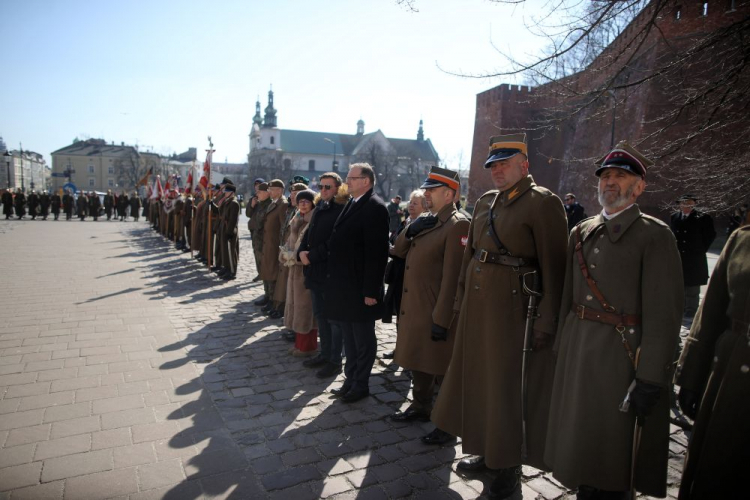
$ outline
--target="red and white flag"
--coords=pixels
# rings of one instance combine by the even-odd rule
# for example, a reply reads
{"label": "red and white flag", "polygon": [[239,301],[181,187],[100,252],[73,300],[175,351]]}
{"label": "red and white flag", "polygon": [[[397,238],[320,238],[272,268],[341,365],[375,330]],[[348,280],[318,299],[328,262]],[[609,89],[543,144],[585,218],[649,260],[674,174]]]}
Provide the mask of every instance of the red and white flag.
{"label": "red and white flag", "polygon": [[193,193],[193,171],[194,167],[192,165],[189,170],[189,173],[187,179],[186,185],[184,191],[185,195],[189,195]]}
{"label": "red and white flag", "polygon": [[204,163],[203,169],[203,173],[199,181],[201,185],[205,188],[207,188],[210,182],[211,167],[212,159],[212,153],[215,151],[211,148],[207,150],[206,159]]}
{"label": "red and white flag", "polygon": [[160,176],[157,175],[157,176],[154,182],[154,186],[151,193],[150,199],[158,199],[161,197],[162,193],[162,188],[160,180]]}

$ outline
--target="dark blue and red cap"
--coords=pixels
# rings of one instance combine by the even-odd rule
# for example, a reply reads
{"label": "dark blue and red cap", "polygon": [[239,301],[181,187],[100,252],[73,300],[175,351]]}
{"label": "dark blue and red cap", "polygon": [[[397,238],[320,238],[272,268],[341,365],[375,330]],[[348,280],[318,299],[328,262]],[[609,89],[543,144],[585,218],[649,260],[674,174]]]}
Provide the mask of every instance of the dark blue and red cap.
{"label": "dark blue and red cap", "polygon": [[508,159],[513,157],[519,154],[523,154],[528,157],[526,138],[526,133],[496,136],[490,139],[489,154],[483,167],[490,168],[491,163]]}
{"label": "dark blue and red cap", "polygon": [[616,145],[614,149],[595,163],[598,167],[595,173],[597,177],[601,175],[602,171],[607,168],[617,168],[625,170],[644,179],[647,171],[649,167],[653,166],[653,162],[649,160],[641,153],[625,141],[621,141]]}

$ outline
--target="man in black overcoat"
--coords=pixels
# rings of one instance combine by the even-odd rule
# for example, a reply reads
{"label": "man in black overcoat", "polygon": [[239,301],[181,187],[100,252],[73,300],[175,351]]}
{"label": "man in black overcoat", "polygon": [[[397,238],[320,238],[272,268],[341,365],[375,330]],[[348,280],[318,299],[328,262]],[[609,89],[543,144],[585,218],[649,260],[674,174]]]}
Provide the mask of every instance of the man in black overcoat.
{"label": "man in black overcoat", "polygon": [[709,275],[706,254],[715,238],[716,234],[712,218],[707,214],[696,209],[697,197],[688,194],[681,197],[677,200],[679,204],[679,210],[671,215],[671,228],[676,238],[682,264],[685,294],[685,303],[683,315],[685,319],[692,320],[698,309],[700,298],[700,288],[708,282]]}
{"label": "man in black overcoat", "polygon": [[332,391],[334,395],[341,396],[344,402],[354,402],[369,396],[369,377],[376,356],[377,344],[375,333],[375,321],[382,317],[384,290],[383,277],[388,256],[389,216],[385,203],[373,192],[375,177],[372,167],[366,163],[356,163],[351,165],[346,181],[351,198],[335,222],[330,240],[325,289],[325,313],[331,324],[342,335],[346,357],[345,370],[346,380],[341,387]]}

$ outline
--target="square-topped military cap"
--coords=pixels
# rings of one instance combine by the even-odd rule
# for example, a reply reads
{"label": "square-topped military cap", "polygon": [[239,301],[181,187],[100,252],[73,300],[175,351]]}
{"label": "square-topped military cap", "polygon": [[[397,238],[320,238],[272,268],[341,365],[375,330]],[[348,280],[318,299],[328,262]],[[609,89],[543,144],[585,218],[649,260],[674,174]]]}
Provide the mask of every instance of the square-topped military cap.
{"label": "square-topped military cap", "polygon": [[596,177],[600,176],[602,171],[607,168],[617,168],[625,170],[635,175],[645,178],[647,169],[655,164],[626,141],[620,141],[609,153],[594,163],[599,167],[595,172]]}
{"label": "square-topped military cap", "polygon": [[460,181],[458,172],[442,168],[436,166],[432,166],[428,176],[420,187],[420,189],[424,189],[444,186],[457,191],[459,191]]}
{"label": "square-topped military cap", "polygon": [[520,134],[503,135],[490,138],[489,155],[483,167],[489,168],[490,164],[494,162],[508,159],[520,153],[528,156],[526,140],[526,133],[518,133]]}

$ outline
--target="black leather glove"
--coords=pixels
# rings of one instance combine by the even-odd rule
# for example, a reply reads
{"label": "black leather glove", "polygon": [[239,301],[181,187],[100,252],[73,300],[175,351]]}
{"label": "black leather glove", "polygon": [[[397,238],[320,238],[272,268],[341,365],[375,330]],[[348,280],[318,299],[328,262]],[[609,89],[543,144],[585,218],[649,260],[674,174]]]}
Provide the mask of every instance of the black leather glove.
{"label": "black leather glove", "polygon": [[661,387],[640,380],[636,380],[636,385],[630,396],[631,405],[637,417],[641,418],[649,416],[659,399],[661,391]]}
{"label": "black leather glove", "polygon": [[448,335],[448,329],[433,323],[431,330],[431,337],[432,341],[447,341]]}
{"label": "black leather glove", "polygon": [[679,405],[685,415],[691,419],[695,420],[700,402],[700,396],[697,392],[681,387],[678,396]]}
{"label": "black leather glove", "polygon": [[427,229],[433,228],[438,222],[438,218],[435,216],[429,215],[431,216],[425,216],[419,217],[409,224],[406,230],[406,238],[412,238],[421,232]]}

